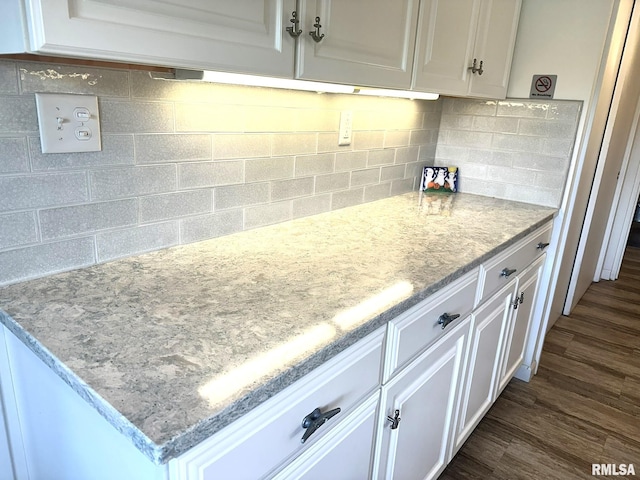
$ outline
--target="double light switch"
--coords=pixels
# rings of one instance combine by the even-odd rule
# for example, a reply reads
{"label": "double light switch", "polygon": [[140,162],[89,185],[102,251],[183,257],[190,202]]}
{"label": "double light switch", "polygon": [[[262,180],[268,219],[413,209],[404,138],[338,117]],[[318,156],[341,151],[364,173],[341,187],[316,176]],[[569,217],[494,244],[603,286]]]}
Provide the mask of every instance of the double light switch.
{"label": "double light switch", "polygon": [[99,115],[97,97],[89,95],[61,94],[46,94],[36,93],[36,101],[41,143],[43,153],[61,153],[101,151]]}

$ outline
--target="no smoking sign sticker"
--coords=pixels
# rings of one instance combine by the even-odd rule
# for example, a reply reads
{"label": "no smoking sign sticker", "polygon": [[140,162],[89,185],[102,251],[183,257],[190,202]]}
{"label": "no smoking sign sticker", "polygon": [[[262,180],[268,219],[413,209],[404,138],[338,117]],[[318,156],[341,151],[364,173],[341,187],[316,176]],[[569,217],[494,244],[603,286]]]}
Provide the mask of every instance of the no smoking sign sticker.
{"label": "no smoking sign sticker", "polygon": [[533,75],[530,92],[529,98],[547,98],[552,99],[554,96],[555,88],[557,80],[557,75]]}

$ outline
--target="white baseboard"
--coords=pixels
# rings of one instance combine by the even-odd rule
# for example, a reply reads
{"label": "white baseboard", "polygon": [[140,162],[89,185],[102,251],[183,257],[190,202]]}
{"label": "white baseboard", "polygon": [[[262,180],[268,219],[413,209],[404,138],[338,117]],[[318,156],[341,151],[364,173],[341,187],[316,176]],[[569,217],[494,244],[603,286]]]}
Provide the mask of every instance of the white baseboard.
{"label": "white baseboard", "polygon": [[527,365],[521,365],[517,370],[515,373],[514,377],[526,382],[529,382],[533,376],[532,369]]}

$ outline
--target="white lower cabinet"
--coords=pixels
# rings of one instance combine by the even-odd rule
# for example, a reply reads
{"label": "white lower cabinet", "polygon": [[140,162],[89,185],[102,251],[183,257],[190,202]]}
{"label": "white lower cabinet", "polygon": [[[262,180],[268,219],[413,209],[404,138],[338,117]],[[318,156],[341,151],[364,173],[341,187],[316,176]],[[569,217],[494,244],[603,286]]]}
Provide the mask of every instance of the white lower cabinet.
{"label": "white lower cabinet", "polygon": [[336,480],[353,480],[369,478],[371,466],[371,462],[379,396],[378,390],[330,432],[273,478],[278,480],[293,479],[316,480],[325,480],[329,478]]}
{"label": "white lower cabinet", "polygon": [[10,420],[17,421],[15,409],[15,398],[11,396],[13,386],[11,382],[11,372],[5,344],[5,331],[4,327],[0,325],[0,479],[15,480],[18,476],[19,470],[16,474],[16,467],[12,450],[14,450],[17,454],[20,450],[14,445],[10,436]]}
{"label": "white lower cabinet", "polygon": [[461,372],[471,319],[467,317],[440,340],[426,351],[382,388],[382,397],[376,445],[376,460],[373,477],[383,479],[433,479],[440,474],[448,462],[448,446],[452,420],[454,416],[457,394],[462,376]]}
{"label": "white lower cabinet", "polygon": [[6,428],[6,425],[3,406],[0,401],[0,478],[10,479],[14,478],[13,467],[13,463],[8,438],[8,432]]}
{"label": "white lower cabinet", "polygon": [[539,285],[539,278],[547,255],[543,255],[517,278],[517,287],[512,304],[511,317],[508,334],[505,344],[504,355],[498,388],[498,394],[503,390],[519,368],[523,363],[525,350],[532,325],[536,297]]}
{"label": "white lower cabinet", "polygon": [[[537,334],[536,299],[550,231],[548,224],[448,285],[339,354],[204,441],[164,465],[154,465],[6,328],[0,327],[0,407],[4,406],[8,436],[4,434],[0,415],[0,478],[68,478],[164,480],[325,479],[353,480],[372,479],[420,480],[437,478],[521,365],[529,336]],[[318,429],[303,420],[313,413],[312,420],[335,410],[330,419],[318,421]],[[6,458],[11,451],[13,466]]]}
{"label": "white lower cabinet", "polygon": [[[455,438],[452,452],[456,453],[524,362],[524,353],[532,327],[540,275],[547,255],[542,254],[537,260],[523,270],[521,274],[513,277],[494,295],[473,313],[471,341],[468,356],[465,381],[455,428]],[[529,249],[531,242],[524,242],[522,249]],[[536,240],[540,233],[536,232],[537,236],[529,237]]]}
{"label": "white lower cabinet", "polygon": [[[171,480],[252,480],[269,477],[293,459],[305,454],[335,428],[342,425],[348,415],[364,404],[362,400],[379,391],[381,373],[384,332],[384,327],[350,347],[225,428],[179,457],[170,462]],[[323,414],[339,408],[340,411],[324,422],[320,421],[317,429],[303,428],[303,420],[317,408]],[[367,472],[371,453],[372,431],[368,446],[359,451],[358,456],[366,459]],[[349,455],[348,451],[336,449],[332,455]],[[314,470],[321,473],[326,463],[322,462]],[[303,444],[301,439],[310,433]],[[331,477],[331,471],[326,471],[325,475]]]}
{"label": "white lower cabinet", "polygon": [[496,395],[503,341],[507,327],[516,279],[514,279],[473,314],[471,341],[468,354],[468,364],[466,370],[466,374],[455,431],[455,438],[453,446],[455,454],[488,410],[495,399]]}
{"label": "white lower cabinet", "polygon": [[451,283],[444,289],[437,292],[389,322],[387,332],[387,347],[383,378],[383,383],[387,382],[392,376],[408,364],[422,352],[439,338],[447,334],[452,327],[456,319],[468,316],[472,311],[478,285],[478,268]]}

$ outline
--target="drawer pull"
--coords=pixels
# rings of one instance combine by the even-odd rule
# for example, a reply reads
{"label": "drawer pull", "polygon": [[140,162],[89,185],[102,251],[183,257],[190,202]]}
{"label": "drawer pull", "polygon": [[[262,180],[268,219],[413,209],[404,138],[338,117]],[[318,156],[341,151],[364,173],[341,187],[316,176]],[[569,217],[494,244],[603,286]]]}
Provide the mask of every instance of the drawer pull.
{"label": "drawer pull", "polygon": [[387,420],[391,422],[390,428],[393,429],[397,429],[400,421],[401,419],[399,410],[396,409],[394,412],[394,417],[388,416],[387,415]]}
{"label": "drawer pull", "polygon": [[321,411],[318,407],[305,417],[302,422],[302,427],[306,430],[300,442],[304,444],[313,433],[328,420],[340,412],[342,408],[336,408],[323,413]]}
{"label": "drawer pull", "polygon": [[460,314],[454,314],[450,315],[447,313],[443,313],[439,318],[437,322],[437,324],[441,325],[443,330],[445,329],[447,325],[454,321],[456,319],[460,317]]}
{"label": "drawer pull", "polygon": [[536,248],[540,250],[542,250],[549,246],[551,244],[547,242],[548,243],[539,242]]}
{"label": "drawer pull", "polygon": [[506,278],[510,276],[518,270],[516,269],[511,269],[505,268],[501,271],[500,275],[501,277],[505,277]]}

